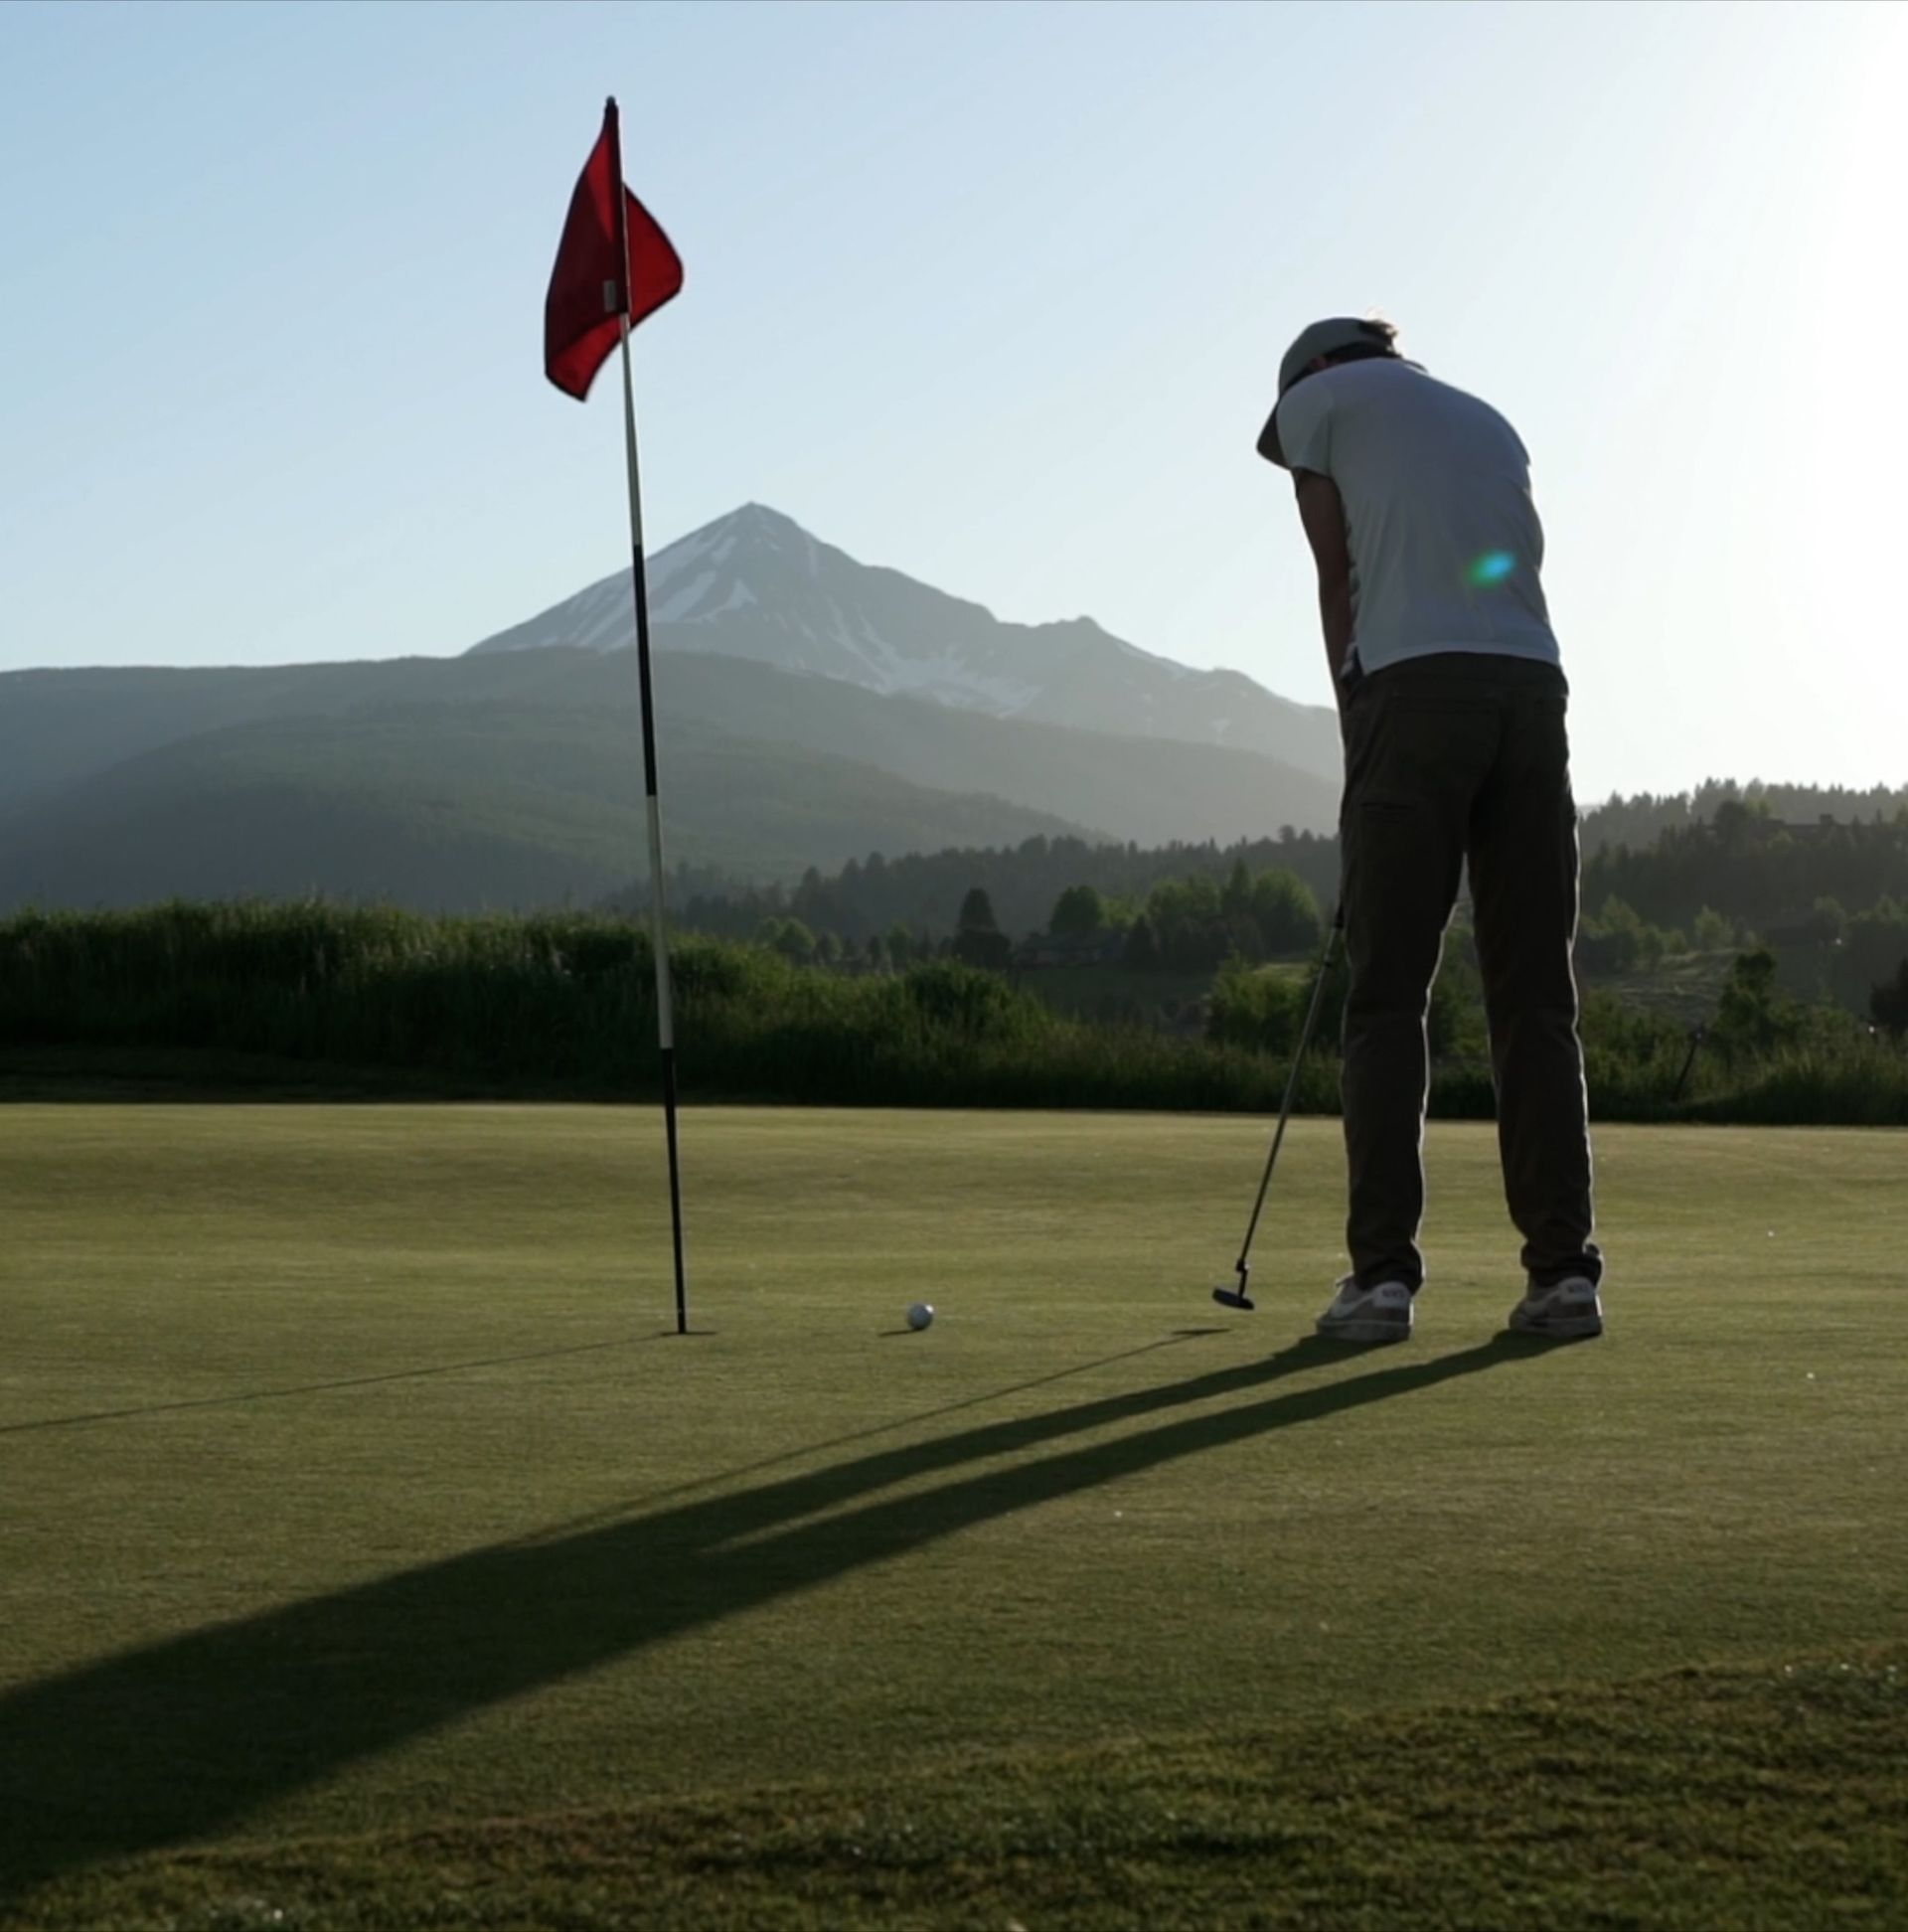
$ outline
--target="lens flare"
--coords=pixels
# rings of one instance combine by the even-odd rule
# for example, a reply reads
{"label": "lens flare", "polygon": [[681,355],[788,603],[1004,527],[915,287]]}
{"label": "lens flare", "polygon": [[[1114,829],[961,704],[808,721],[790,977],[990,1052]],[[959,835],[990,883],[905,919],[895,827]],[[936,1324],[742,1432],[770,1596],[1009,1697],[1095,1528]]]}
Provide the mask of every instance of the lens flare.
{"label": "lens flare", "polygon": [[1505,551],[1494,551],[1485,555],[1472,564],[1466,571],[1466,581],[1473,587],[1490,585],[1502,582],[1515,570],[1515,560],[1511,553]]}

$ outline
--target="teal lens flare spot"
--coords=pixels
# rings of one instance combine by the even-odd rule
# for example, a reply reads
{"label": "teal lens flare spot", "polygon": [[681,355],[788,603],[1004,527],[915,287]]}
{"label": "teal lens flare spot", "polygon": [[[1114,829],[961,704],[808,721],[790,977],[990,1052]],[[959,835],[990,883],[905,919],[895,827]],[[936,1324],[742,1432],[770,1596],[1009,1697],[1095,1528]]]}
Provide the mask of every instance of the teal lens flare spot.
{"label": "teal lens flare spot", "polygon": [[1515,560],[1509,551],[1495,551],[1485,555],[1470,565],[1466,573],[1468,583],[1474,587],[1501,583],[1511,574],[1515,567]]}

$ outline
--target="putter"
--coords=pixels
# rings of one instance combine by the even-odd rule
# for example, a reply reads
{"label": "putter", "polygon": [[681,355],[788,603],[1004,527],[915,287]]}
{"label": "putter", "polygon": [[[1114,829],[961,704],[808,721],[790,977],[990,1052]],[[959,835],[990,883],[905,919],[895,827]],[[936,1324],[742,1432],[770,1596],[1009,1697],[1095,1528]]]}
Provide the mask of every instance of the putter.
{"label": "putter", "polygon": [[1256,1307],[1249,1293],[1250,1258],[1253,1241],[1294,1102],[1300,1070],[1316,1025],[1337,945],[1343,931],[1344,908],[1341,900],[1326,939],[1312,996],[1292,1060],[1277,1126],[1235,1270],[1237,1287],[1214,1286],[1212,1300],[1229,1308],[1250,1312]]}

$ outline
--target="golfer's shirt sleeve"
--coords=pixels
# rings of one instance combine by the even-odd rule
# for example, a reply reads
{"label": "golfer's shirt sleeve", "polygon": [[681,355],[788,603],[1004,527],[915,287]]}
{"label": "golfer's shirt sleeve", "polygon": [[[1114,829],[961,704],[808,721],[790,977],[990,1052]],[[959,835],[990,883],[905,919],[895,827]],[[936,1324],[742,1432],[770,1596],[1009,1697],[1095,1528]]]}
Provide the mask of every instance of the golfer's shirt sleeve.
{"label": "golfer's shirt sleeve", "polygon": [[1278,403],[1276,418],[1280,447],[1287,467],[1292,471],[1307,470],[1329,476],[1333,474],[1330,454],[1331,385],[1315,378],[1293,387]]}

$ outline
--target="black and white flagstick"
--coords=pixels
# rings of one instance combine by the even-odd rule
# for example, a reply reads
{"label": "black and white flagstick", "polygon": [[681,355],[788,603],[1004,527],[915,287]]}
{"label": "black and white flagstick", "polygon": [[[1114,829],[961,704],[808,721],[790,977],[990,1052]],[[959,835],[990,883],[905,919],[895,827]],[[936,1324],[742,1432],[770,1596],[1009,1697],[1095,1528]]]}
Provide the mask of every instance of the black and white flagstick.
{"label": "black and white flagstick", "polygon": [[612,292],[619,307],[636,645],[641,704],[651,900],[651,924],[668,1155],[674,1257],[677,1333],[688,1333],[686,1271],[678,1128],[678,1100],[671,978],[667,938],[654,701],[636,421],[632,374],[627,205],[621,162],[619,122],[613,98],[608,104],[612,139],[612,178],[617,218],[621,288]]}

